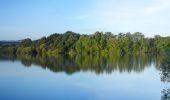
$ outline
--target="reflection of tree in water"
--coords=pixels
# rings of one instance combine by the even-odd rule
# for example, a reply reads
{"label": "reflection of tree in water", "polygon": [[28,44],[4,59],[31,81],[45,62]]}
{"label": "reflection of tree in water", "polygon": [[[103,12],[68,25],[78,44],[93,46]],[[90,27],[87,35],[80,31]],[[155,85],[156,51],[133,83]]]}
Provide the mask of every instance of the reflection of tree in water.
{"label": "reflection of tree in water", "polygon": [[161,63],[160,69],[161,73],[161,81],[166,82],[170,82],[170,56],[169,55],[165,55]]}
{"label": "reflection of tree in water", "polygon": [[31,66],[32,64],[37,65],[41,66],[40,67],[49,69],[54,72],[60,72],[62,71],[68,73],[66,74],[70,74],[81,71],[89,71],[94,72],[97,74],[107,73],[111,73],[115,71],[123,72],[127,72],[129,73],[133,71],[138,73],[141,72],[147,67],[152,66],[150,65],[154,62],[158,62],[156,58],[155,60],[155,55],[137,54],[135,55],[126,55],[122,56],[118,55],[111,55],[108,57],[102,57],[99,55],[77,55],[72,57],[64,55],[63,57],[63,55],[52,57],[41,57],[35,56],[37,57],[31,56],[18,56],[18,58],[22,63],[23,65],[27,66]]}
{"label": "reflection of tree in water", "polygon": [[164,89],[163,89],[161,93],[162,93],[161,100],[170,100],[170,89],[168,88]]}
{"label": "reflection of tree in water", "polygon": [[13,61],[17,60],[17,59],[16,55],[10,55],[4,54],[6,55],[0,54],[0,61],[3,61],[8,60]]}
{"label": "reflection of tree in water", "polygon": [[69,74],[80,71],[91,71],[96,73],[99,74],[106,72],[106,73],[110,73],[114,71],[125,72],[132,72],[130,71],[140,72],[144,70],[144,68],[150,65],[151,65],[152,59],[150,56],[142,55],[128,55],[122,56],[116,55],[111,59],[110,60],[106,57],[101,57],[98,55],[78,55],[76,56],[71,58],[67,56],[62,56],[46,58],[36,57],[26,57],[20,58],[23,64],[28,66],[29,65],[33,64],[40,65],[41,67],[50,69],[51,71],[58,72],[63,71]]}
{"label": "reflection of tree in water", "polygon": [[152,62],[152,57],[151,57],[147,55],[126,55],[122,56],[118,55],[113,55],[115,56],[110,56],[109,58],[105,58],[93,56],[88,56],[82,57],[76,56],[76,61],[79,66],[81,66],[81,69],[86,70],[91,70],[92,72],[94,69],[97,73],[101,73],[105,72],[110,73],[114,71],[124,72],[128,72],[130,73],[132,71],[139,72],[143,71],[145,67],[149,66]]}
{"label": "reflection of tree in water", "polygon": [[[0,56],[0,60],[10,60],[12,61],[19,60],[21,61],[23,65],[30,67],[29,66],[33,65],[31,64],[38,65],[44,69],[48,69],[54,72],[65,72],[68,74],[72,74],[76,72],[83,71],[89,71],[94,72],[97,74],[107,73],[111,73],[115,71],[123,72],[127,72],[129,73],[133,71],[138,73],[143,71],[145,68],[150,66],[153,64],[157,67],[155,68],[160,70],[160,77],[162,82],[166,83],[170,82],[170,55],[162,55],[164,56],[158,55],[154,55],[150,54],[150,55],[142,54],[140,54],[136,55],[126,55],[122,56],[118,55],[111,55],[108,57],[102,57],[99,55],[77,55],[72,57],[64,55],[64,56],[46,57],[41,57],[35,56],[37,57],[31,56],[18,56],[16,60],[15,56],[10,55],[8,56]],[[170,100],[170,88],[168,87],[167,87],[161,91],[161,99],[164,100]]]}
{"label": "reflection of tree in water", "polygon": [[[170,55],[168,54],[166,54],[164,55],[159,68],[161,72],[160,73],[160,77],[162,82],[167,83],[169,83],[170,81]],[[167,87],[161,91],[162,94],[161,99],[164,100],[170,100],[170,88],[168,87]]]}

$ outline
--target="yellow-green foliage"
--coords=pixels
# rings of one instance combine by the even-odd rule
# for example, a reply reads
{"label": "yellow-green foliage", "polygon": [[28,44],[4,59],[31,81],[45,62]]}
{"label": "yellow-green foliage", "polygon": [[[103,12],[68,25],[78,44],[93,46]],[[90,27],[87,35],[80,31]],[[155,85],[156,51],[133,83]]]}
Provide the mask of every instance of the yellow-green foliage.
{"label": "yellow-green foliage", "polygon": [[20,55],[32,55],[33,53],[33,49],[30,47],[19,47],[17,50],[17,54]]}
{"label": "yellow-green foliage", "polygon": [[30,39],[26,39],[21,42],[20,45],[16,46],[10,46],[12,45],[6,46],[1,46],[0,51],[0,53],[11,53],[25,55],[25,54],[30,55],[37,54],[40,56],[53,55],[64,54],[68,54],[72,55],[77,54],[94,54],[98,55],[99,54],[103,56],[107,56],[107,55],[119,53],[123,54],[130,53],[158,53],[162,52],[163,48],[170,47],[170,37],[162,37],[158,35],[157,35],[153,38],[145,38],[143,34],[139,32],[136,32],[132,34],[128,32],[129,33],[119,33],[118,35],[114,35],[109,32],[104,33],[102,32],[95,32],[94,34],[86,35],[82,35],[69,31],[62,34],[56,34],[58,33],[53,34],[48,37],[44,37],[38,40],[33,41]]}

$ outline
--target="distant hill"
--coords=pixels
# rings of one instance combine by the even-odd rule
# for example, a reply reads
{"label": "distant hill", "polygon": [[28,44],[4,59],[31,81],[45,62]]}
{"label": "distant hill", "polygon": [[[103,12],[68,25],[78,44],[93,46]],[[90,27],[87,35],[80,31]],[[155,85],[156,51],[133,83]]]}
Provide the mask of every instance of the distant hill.
{"label": "distant hill", "polygon": [[0,45],[18,45],[23,41],[20,40],[18,41],[0,41]]}

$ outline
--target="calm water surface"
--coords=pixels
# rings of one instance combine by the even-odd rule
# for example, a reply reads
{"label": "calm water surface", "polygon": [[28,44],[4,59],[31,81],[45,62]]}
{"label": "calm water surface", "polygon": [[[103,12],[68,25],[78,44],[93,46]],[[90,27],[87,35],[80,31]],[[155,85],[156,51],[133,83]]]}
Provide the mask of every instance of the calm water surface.
{"label": "calm water surface", "polygon": [[65,56],[49,57],[51,58],[43,57],[35,57],[27,56],[23,57],[3,56],[0,57],[0,100],[170,100],[170,84],[167,82],[170,82],[170,56],[166,55],[165,56],[148,54],[150,55],[139,54],[141,55],[128,55],[120,56],[114,55],[109,57],[91,56],[85,56],[79,55],[71,57]]}

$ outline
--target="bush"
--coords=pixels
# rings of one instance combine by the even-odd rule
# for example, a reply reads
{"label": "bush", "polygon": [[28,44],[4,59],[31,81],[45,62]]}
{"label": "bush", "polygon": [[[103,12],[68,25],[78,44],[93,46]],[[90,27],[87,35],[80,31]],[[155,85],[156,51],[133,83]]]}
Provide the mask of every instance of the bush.
{"label": "bush", "polygon": [[16,53],[18,54],[16,55],[33,55],[34,53],[34,49],[30,47],[20,47],[18,48]]}

